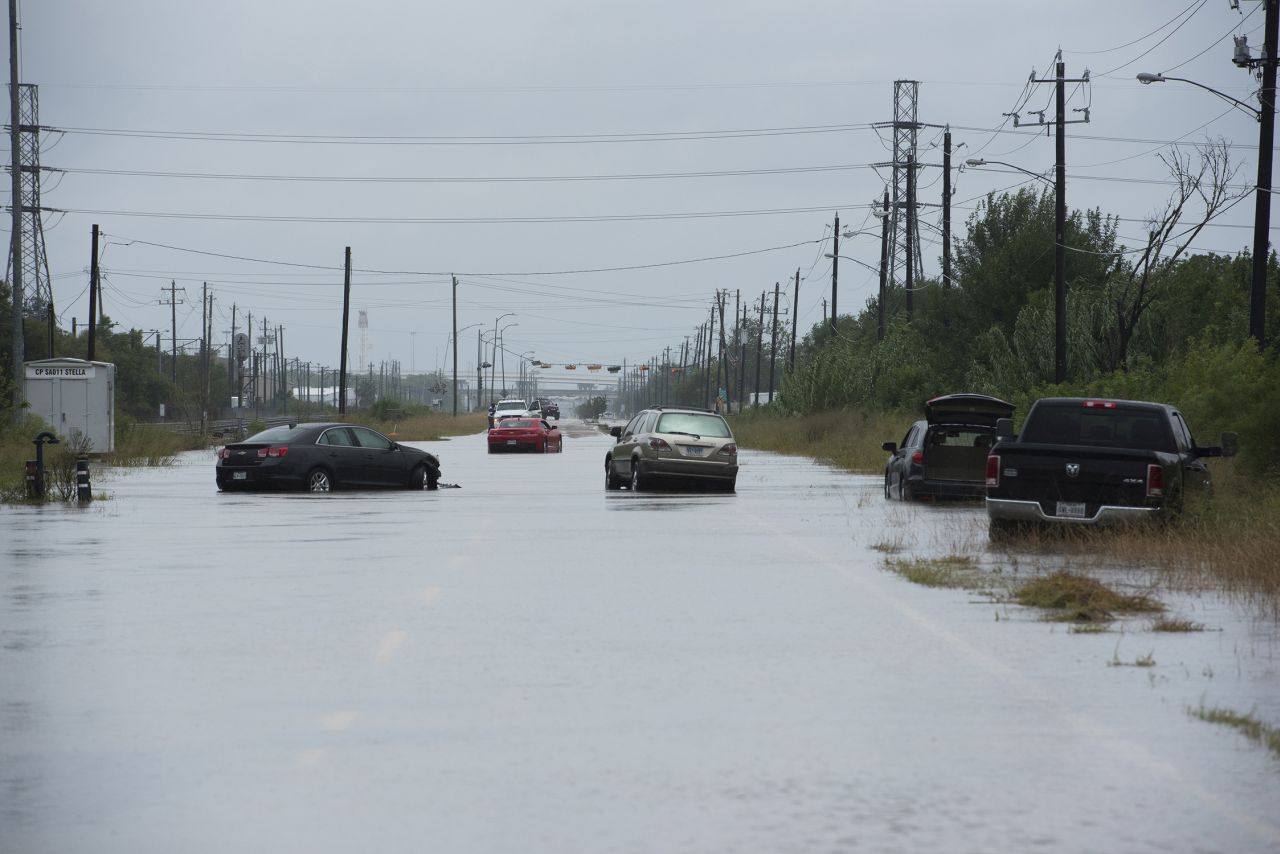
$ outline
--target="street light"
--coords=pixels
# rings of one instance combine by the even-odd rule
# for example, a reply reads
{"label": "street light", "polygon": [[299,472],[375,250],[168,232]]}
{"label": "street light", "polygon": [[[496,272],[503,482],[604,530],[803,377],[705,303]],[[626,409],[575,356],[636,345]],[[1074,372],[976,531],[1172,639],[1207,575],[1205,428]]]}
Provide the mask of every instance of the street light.
{"label": "street light", "polygon": [[[508,312],[495,317],[493,337],[494,355],[493,362],[497,361],[498,324],[501,319],[508,316],[514,316],[516,312]],[[490,392],[491,402],[493,401],[494,379],[494,372],[491,364],[490,381]]]}
{"label": "street light", "polygon": [[[454,349],[453,369],[452,376],[452,402],[453,415],[456,419],[457,414],[458,398],[458,382],[457,361],[458,333],[480,326],[480,323],[474,323],[461,329],[453,330],[451,336],[451,343]],[[477,396],[477,405],[480,402]]]}
{"label": "street light", "polygon": [[1060,384],[1065,381],[1067,362],[1066,321],[1065,244],[1065,227],[1066,213],[1064,201],[1065,193],[1065,170],[1059,157],[1058,181],[1051,182],[1044,176],[1007,162],[972,158],[966,160],[966,165],[976,167],[992,164],[1002,165],[1054,185],[1056,198],[1055,211],[1055,361],[1054,382]]}
{"label": "street light", "polygon": [[1256,61],[1250,60],[1246,48],[1244,60],[1236,63],[1246,66],[1259,63],[1263,66],[1262,85],[1259,91],[1259,109],[1194,80],[1140,72],[1136,78],[1143,84],[1171,81],[1183,82],[1205,90],[1252,114],[1260,123],[1258,151],[1257,182],[1255,186],[1255,212],[1249,333],[1260,349],[1265,348],[1265,307],[1270,218],[1275,109],[1277,20],[1276,0],[1266,0],[1266,46],[1263,59]]}
{"label": "street light", "polygon": [[971,158],[966,160],[966,165],[970,167],[979,167],[989,165],[1002,165],[1043,181],[1052,185],[1053,182],[1045,176],[1007,162],[995,160],[988,160],[980,158]]}
{"label": "street light", "polygon": [[1186,83],[1205,90],[1228,102],[1252,115],[1256,120],[1261,121],[1261,111],[1240,100],[1199,82],[1185,78],[1167,76],[1156,73],[1143,72],[1136,75],[1136,79],[1142,84],[1147,85],[1153,83],[1173,81]]}
{"label": "street light", "polygon": [[499,361],[499,350],[501,357],[501,364],[502,392],[505,396],[507,390],[505,376],[505,354],[506,350],[502,343],[504,334],[507,329],[520,324],[517,322],[511,322],[502,326],[495,341],[495,362]]}

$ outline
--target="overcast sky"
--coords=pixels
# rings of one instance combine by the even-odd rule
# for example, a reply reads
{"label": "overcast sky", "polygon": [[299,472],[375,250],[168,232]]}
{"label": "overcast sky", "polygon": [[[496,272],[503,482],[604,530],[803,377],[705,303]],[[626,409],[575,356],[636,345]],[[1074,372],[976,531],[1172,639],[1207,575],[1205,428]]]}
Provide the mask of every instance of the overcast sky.
{"label": "overcast sky", "polygon": [[[955,165],[975,155],[1052,176],[1054,141],[1043,129],[1014,128],[1001,113],[1052,109],[1052,85],[1026,85],[1030,74],[1048,78],[1060,47],[1069,78],[1091,70],[1091,85],[1070,87],[1070,109],[1089,107],[1091,122],[1068,126],[1068,205],[1119,215],[1130,246],[1142,241],[1144,217],[1161,208],[1170,191],[1158,155],[1170,142],[1225,137],[1248,185],[1256,170],[1257,122],[1209,93],[1177,81],[1142,87],[1133,75],[1148,70],[1193,79],[1245,101],[1253,97],[1258,81],[1230,63],[1233,34],[1261,46],[1263,13],[1255,0],[1231,10],[1228,0],[1046,3],[938,0],[909,3],[733,0],[632,3],[492,0],[483,3],[118,0],[29,0],[21,5],[22,81],[39,85],[41,124],[67,132],[45,134],[42,166],[68,171],[45,176],[45,234],[60,322],[86,318],[91,224],[102,227],[106,312],[127,327],[169,332],[169,308],[158,304],[172,278],[180,288],[179,339],[199,336],[201,282],[214,292],[217,341],[225,342],[233,311],[283,327],[287,355],[334,367],[339,361],[343,247],[353,251],[351,364],[361,361],[355,310],[368,311],[368,361],[399,359],[405,371],[447,365],[451,271],[457,273],[461,369],[475,365],[476,333],[504,313],[506,349],[556,363],[638,363],[694,334],[719,287],[753,300],[780,280],[787,306],[800,269],[800,332],[819,321],[830,290],[830,225],[837,212],[844,227],[879,229],[867,210],[890,180],[891,130],[894,80],[919,80],[920,162],[920,202],[940,202],[941,125],[952,126]],[[987,192],[1036,181],[1003,166],[953,172],[956,232]],[[1233,253],[1251,244],[1251,196],[1203,233],[1201,249]],[[840,266],[839,304],[844,314],[860,309],[877,288],[872,270],[847,262]],[[922,210],[925,273],[940,270],[937,207]],[[841,253],[877,266],[879,236],[872,233],[841,242]]]}

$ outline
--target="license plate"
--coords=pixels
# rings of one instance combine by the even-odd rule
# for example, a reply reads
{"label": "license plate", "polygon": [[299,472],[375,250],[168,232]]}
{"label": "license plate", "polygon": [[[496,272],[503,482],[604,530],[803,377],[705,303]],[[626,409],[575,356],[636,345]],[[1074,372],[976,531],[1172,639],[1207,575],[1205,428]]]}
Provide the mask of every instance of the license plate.
{"label": "license plate", "polygon": [[1056,515],[1061,517],[1076,518],[1086,518],[1086,507],[1084,502],[1056,502]]}
{"label": "license plate", "polygon": [[686,450],[687,455],[700,457],[704,455],[705,451],[705,448],[697,446],[688,446]]}
{"label": "license plate", "polygon": [[517,445],[517,440],[513,439],[508,439],[505,444],[512,446]]}
{"label": "license plate", "polygon": [[247,472],[239,471],[241,472],[233,472],[233,480],[247,480]]}

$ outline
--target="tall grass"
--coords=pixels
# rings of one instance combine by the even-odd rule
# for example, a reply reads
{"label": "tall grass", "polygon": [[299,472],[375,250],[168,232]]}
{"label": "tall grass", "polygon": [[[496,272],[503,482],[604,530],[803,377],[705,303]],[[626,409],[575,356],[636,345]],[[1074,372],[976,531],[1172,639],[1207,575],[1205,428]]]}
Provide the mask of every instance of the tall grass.
{"label": "tall grass", "polygon": [[911,424],[922,416],[899,411],[886,412],[860,408],[853,408],[800,415],[789,415],[768,410],[748,411],[729,419],[739,446],[786,454],[808,456],[847,470],[866,473],[877,473],[883,470],[887,455],[880,447],[884,441],[900,442]]}
{"label": "tall grass", "polygon": [[360,423],[366,424],[400,441],[423,441],[436,440],[450,436],[467,435],[484,431],[487,426],[487,416],[484,412],[461,414],[455,418],[450,414],[431,411],[414,413],[403,418],[382,420],[359,418]]}

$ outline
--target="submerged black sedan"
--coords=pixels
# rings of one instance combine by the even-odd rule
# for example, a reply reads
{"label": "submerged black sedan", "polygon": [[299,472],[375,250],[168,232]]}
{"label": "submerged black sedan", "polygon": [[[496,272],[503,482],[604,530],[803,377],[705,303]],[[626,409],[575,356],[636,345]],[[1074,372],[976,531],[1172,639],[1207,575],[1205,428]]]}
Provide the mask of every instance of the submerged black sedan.
{"label": "submerged black sedan", "polygon": [[326,492],[339,488],[390,487],[436,490],[440,476],[440,460],[428,452],[401,444],[368,427],[342,423],[307,423],[273,427],[219,450],[216,471],[217,486],[222,491],[279,488]]}

